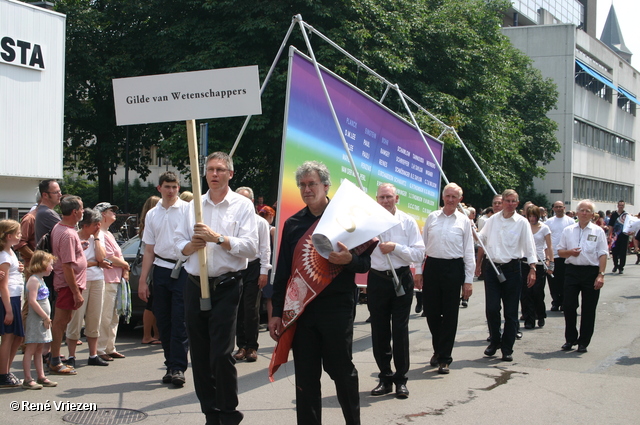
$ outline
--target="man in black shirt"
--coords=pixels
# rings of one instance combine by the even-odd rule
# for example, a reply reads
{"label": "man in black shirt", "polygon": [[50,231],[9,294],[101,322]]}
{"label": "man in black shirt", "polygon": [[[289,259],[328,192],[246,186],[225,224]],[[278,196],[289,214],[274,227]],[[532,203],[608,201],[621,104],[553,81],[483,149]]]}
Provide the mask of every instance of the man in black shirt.
{"label": "man in black shirt", "polygon": [[617,211],[612,212],[609,222],[609,239],[610,239],[616,236],[615,244],[611,250],[614,266],[612,271],[614,274],[617,270],[619,274],[623,274],[623,271],[626,264],[627,248],[629,244],[629,236],[621,231],[624,218],[620,218],[628,214],[624,211],[625,205],[624,200],[619,200],[617,207]]}
{"label": "man in black shirt", "polygon": [[[328,259],[330,263],[345,266],[342,270],[305,308],[304,312],[298,319],[292,344],[296,379],[296,401],[297,423],[301,425],[321,425],[321,387],[320,380],[323,367],[335,383],[338,400],[341,406],[347,425],[360,425],[360,415],[358,379],[357,371],[352,361],[353,319],[355,296],[355,273],[364,273],[370,269],[370,254],[354,255],[339,243],[341,250],[330,254]],[[273,316],[269,323],[270,336],[277,341],[283,333],[282,320],[287,284],[291,276],[295,250],[299,240],[321,217],[329,202],[327,195],[330,184],[329,172],[324,164],[309,160],[296,170],[296,181],[306,207],[286,220],[284,226],[274,282],[273,305]]]}

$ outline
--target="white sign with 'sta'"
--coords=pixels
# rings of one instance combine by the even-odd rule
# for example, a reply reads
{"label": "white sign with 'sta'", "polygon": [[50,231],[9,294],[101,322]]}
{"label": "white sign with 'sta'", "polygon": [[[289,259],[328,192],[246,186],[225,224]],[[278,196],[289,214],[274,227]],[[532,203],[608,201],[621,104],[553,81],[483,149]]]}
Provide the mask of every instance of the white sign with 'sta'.
{"label": "white sign with 'sta'", "polygon": [[239,116],[261,114],[261,109],[258,66],[241,67],[136,77],[116,79],[112,80],[113,85],[117,126],[127,125]]}

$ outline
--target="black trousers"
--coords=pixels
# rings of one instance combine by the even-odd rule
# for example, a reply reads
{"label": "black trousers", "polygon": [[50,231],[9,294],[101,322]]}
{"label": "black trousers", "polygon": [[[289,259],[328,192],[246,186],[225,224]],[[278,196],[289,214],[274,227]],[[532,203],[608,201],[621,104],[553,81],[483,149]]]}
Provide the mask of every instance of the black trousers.
{"label": "black trousers", "polygon": [[545,277],[547,274],[544,269],[544,266],[540,265],[536,265],[536,280],[534,285],[528,289],[527,285],[527,281],[529,270],[529,265],[523,262],[521,266],[522,284],[521,302],[525,325],[535,325],[535,319],[546,319],[546,307],[544,301],[545,296],[544,292],[545,282]]}
{"label": "black trousers", "polygon": [[554,278],[547,274],[547,279],[548,281],[550,294],[552,298],[552,306],[560,308],[563,304],[564,291],[565,271],[565,258],[557,257],[554,261],[555,268],[553,272]]}
{"label": "black trousers", "polygon": [[[519,326],[518,315],[518,308],[522,285],[520,260],[514,260],[500,267],[505,277],[505,282],[500,282],[497,277],[496,272],[490,264],[485,264],[485,311],[490,333],[491,342],[496,344],[501,343],[502,347],[502,353],[506,355],[512,354],[517,331]],[[502,305],[504,308],[504,331],[502,335],[500,332],[501,318],[501,313]]]}
{"label": "black trousers", "polygon": [[360,425],[360,415],[358,373],[352,361],[353,318],[354,297],[352,291],[325,298],[317,298],[307,305],[304,312],[298,320],[292,346],[294,358],[296,390],[296,412],[298,425],[320,425],[322,421],[322,411],[321,376],[323,367],[335,384],[337,396],[347,425]]}
{"label": "black trousers", "polygon": [[[193,282],[190,277],[185,286],[185,304],[187,329],[190,345],[190,352],[195,390],[208,424],[223,425],[240,423],[243,416],[236,408],[238,404],[238,392],[237,373],[233,356],[234,340],[238,305],[242,290],[242,279],[238,278],[223,285],[218,285],[215,292],[210,284],[212,308],[210,311],[201,311],[200,306],[201,288]],[[198,280],[198,276],[193,277]]]}
{"label": "black trousers", "polygon": [[464,261],[460,259],[453,259],[449,260],[427,257],[424,268],[423,276],[424,282],[423,293],[426,318],[432,337],[432,346],[440,364],[450,364],[452,360],[452,350],[454,345],[458,322],[460,292],[465,279]]}
{"label": "black trousers", "polygon": [[153,269],[153,284],[155,299],[153,307],[165,357],[165,363],[167,370],[171,371],[175,370],[186,371],[188,362],[187,355],[189,349],[185,320],[184,290],[187,280],[187,272],[182,268],[178,279],[172,279],[170,274],[173,270],[155,265]]}
{"label": "black trousers", "polygon": [[[565,326],[565,341],[571,343],[576,343],[580,345],[588,346],[591,340],[594,330],[595,324],[596,312],[600,291],[594,289],[594,284],[599,272],[599,266],[583,266],[567,265],[565,280],[564,308]],[[577,309],[579,305],[578,296],[581,292],[581,312],[580,331],[578,335],[577,322]]]}
{"label": "black trousers", "polygon": [[[393,382],[397,384],[406,384],[408,371],[410,366],[409,339],[408,326],[414,287],[413,277],[408,267],[399,269],[398,275],[404,288],[405,294],[399,297],[397,296],[392,278],[382,276],[373,270],[369,272],[367,284],[368,304],[371,320],[372,347],[375,360],[380,372],[378,376],[382,382],[388,383]],[[392,357],[396,369],[395,374],[392,370],[391,364]],[[393,339],[393,348],[391,343]]]}
{"label": "black trousers", "polygon": [[611,251],[613,259],[614,266],[618,268],[621,272],[623,270],[626,264],[627,251],[629,243],[629,236],[621,232],[617,237],[615,244]]}
{"label": "black trousers", "polygon": [[249,262],[247,269],[242,271],[243,289],[238,311],[238,316],[236,334],[236,341],[238,348],[253,349],[258,350],[259,312],[260,296],[261,292],[258,286],[258,281],[260,273],[260,259]]}

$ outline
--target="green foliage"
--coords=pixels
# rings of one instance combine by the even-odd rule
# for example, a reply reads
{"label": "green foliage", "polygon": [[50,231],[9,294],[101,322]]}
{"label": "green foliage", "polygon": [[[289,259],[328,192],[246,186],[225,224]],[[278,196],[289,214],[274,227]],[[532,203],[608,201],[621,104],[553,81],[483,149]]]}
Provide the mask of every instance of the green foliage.
{"label": "green foliage", "polygon": [[[389,81],[397,83],[404,92],[457,131],[497,191],[513,188],[525,193],[560,148],[554,136],[555,124],[544,115],[555,106],[557,96],[553,84],[532,68],[530,60],[511,46],[501,32],[502,14],[511,4],[506,0],[344,0],[340,2],[322,2],[310,0],[196,0],[143,2],[139,0],[64,0],[57,3],[57,10],[67,14],[66,138],[71,142],[65,153],[68,166],[77,167],[81,174],[100,181],[100,197],[110,197],[110,177],[123,161],[125,130],[115,126],[111,78],[200,70],[258,64],[263,81],[294,15],[300,13],[303,19]],[[234,156],[236,172],[232,184],[250,186],[272,204],[277,193],[287,71],[286,58],[281,58],[262,97],[263,115],[253,117]],[[133,168],[144,177],[148,174],[146,148],[154,144],[160,145],[160,154],[168,157],[183,172],[189,164],[184,123],[165,124],[129,126],[129,142]],[[466,201],[475,205],[489,205],[492,194],[455,138],[445,137],[444,169],[449,179],[464,187]],[[317,60],[373,96],[380,97],[386,87],[317,36],[310,37]],[[209,151],[230,151],[244,118],[209,120]],[[425,114],[417,113],[418,123],[437,137],[441,131]],[[385,105],[407,117],[396,95],[388,94]],[[307,51],[297,26],[287,42]]]}

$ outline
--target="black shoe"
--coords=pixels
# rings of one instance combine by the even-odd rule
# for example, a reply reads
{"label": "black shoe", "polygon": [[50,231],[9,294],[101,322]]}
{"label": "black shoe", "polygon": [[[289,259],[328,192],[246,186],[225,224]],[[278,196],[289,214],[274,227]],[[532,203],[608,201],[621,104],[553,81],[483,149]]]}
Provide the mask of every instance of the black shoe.
{"label": "black shoe", "polygon": [[562,345],[561,350],[565,351],[569,351],[573,349],[573,346],[577,344],[577,343],[573,342],[575,343],[566,342],[566,343]]}
{"label": "black shoe", "polygon": [[463,308],[467,308],[468,306],[468,300],[462,299],[461,302],[461,307]]}
{"label": "black shoe", "polygon": [[396,387],[396,398],[403,399],[405,399],[409,397],[409,391],[406,386],[405,384],[397,384]]}
{"label": "black shoe", "polygon": [[98,356],[97,356],[93,358],[90,357],[88,360],[88,365],[95,366],[109,366],[109,363],[105,361],[101,358]]}
{"label": "black shoe", "polygon": [[519,332],[516,332],[516,338],[517,340],[521,340],[523,336],[522,332],[521,331],[517,331]]}
{"label": "black shoe", "polygon": [[430,366],[435,367],[437,367],[439,364],[438,359],[438,355],[435,353],[434,353],[430,360]]}
{"label": "black shoe", "polygon": [[393,389],[393,385],[392,383],[388,383],[380,382],[378,386],[371,390],[371,395],[374,396],[378,396],[385,395],[391,393]]}
{"label": "black shoe", "polygon": [[542,318],[538,320],[538,326],[541,328],[545,326],[545,320],[546,319]]}
{"label": "black shoe", "polygon": [[370,316],[364,321],[367,323],[371,323],[371,316]]}
{"label": "black shoe", "polygon": [[621,268],[618,273],[621,275],[623,274],[623,270]]}
{"label": "black shoe", "polygon": [[422,304],[421,303],[417,303],[415,307],[415,313],[418,314],[422,312],[423,308]]}
{"label": "black shoe", "polygon": [[484,351],[484,355],[490,357],[495,355],[497,351],[501,346],[501,344],[499,343],[494,343],[492,342]]}
{"label": "black shoe", "polygon": [[617,270],[618,272],[618,268],[617,266],[613,266],[615,267],[613,268],[612,273],[616,273]]}
{"label": "black shoe", "polygon": [[513,357],[512,354],[505,354],[503,353],[501,360],[504,361],[508,362],[512,362],[513,361]]}
{"label": "black shoe", "polygon": [[527,329],[534,329],[535,327],[535,322],[526,322],[524,326],[526,330]]}
{"label": "black shoe", "polygon": [[170,384],[172,381],[172,375],[171,371],[167,370],[165,375],[163,376],[162,381],[163,384]]}
{"label": "black shoe", "polygon": [[175,386],[177,387],[181,387],[185,384],[186,380],[183,372],[178,370],[174,370],[172,373],[171,379],[171,383]]}
{"label": "black shoe", "polygon": [[69,357],[69,358],[61,362],[68,366],[74,369],[75,369],[75,357]]}
{"label": "black shoe", "polygon": [[450,370],[447,364],[445,363],[443,363],[439,365],[438,373],[441,374],[449,374],[450,372]]}
{"label": "black shoe", "polygon": [[552,305],[550,311],[555,312],[559,311],[559,307],[556,305]]}
{"label": "black shoe", "polygon": [[586,353],[587,351],[587,347],[584,345],[579,344],[578,347],[577,352],[582,353]]}

